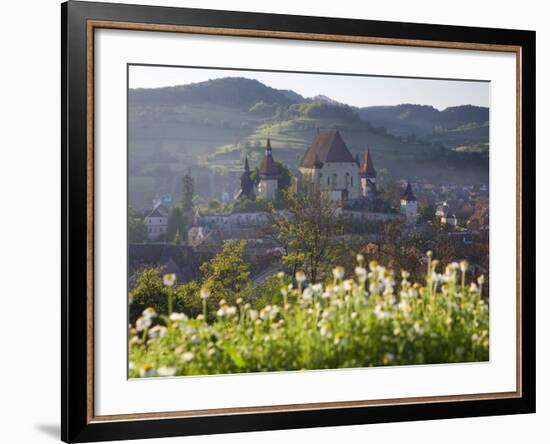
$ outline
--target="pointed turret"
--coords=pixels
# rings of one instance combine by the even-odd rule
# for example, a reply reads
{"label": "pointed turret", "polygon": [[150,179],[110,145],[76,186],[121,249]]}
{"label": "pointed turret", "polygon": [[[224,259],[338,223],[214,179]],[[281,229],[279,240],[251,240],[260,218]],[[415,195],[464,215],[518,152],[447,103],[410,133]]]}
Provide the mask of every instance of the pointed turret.
{"label": "pointed turret", "polygon": [[360,174],[362,178],[367,178],[371,179],[376,178],[377,173],[376,172],[373,161],[371,157],[370,150],[371,149],[367,148],[364,154],[363,162],[361,166]]}
{"label": "pointed turret", "polygon": [[404,193],[401,198],[401,213],[405,218],[407,223],[411,224],[416,223],[417,219],[417,200],[413,192],[410,182],[407,182],[407,186]]}
{"label": "pointed turret", "polygon": [[410,182],[407,182],[407,186],[403,195],[401,199],[407,202],[413,202],[417,200],[413,192]]}
{"label": "pointed turret", "polygon": [[265,150],[264,158],[261,163],[259,172],[260,174],[260,178],[264,178],[269,179],[278,178],[279,172],[274,160],[273,155],[270,139],[268,137]]}
{"label": "pointed turret", "polygon": [[254,199],[255,195],[254,194],[254,184],[251,178],[250,174],[250,170],[247,156],[245,159],[244,172],[241,176],[241,190],[238,196],[243,198],[245,197],[250,199]]}
{"label": "pointed turret", "polygon": [[267,140],[264,157],[261,163],[259,171],[259,177],[260,181],[258,187],[259,194],[269,201],[275,199],[278,187],[279,172],[279,168],[274,160],[270,139],[268,138]]}

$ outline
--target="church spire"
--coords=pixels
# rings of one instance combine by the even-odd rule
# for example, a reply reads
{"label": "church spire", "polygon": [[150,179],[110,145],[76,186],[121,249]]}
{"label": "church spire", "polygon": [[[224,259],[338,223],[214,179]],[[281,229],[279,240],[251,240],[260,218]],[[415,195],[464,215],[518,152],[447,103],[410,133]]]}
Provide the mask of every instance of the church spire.
{"label": "church spire", "polygon": [[366,178],[376,178],[377,173],[374,167],[374,164],[370,153],[370,149],[368,147],[364,153],[364,157],[363,162],[360,169],[360,173],[361,177]]}
{"label": "church spire", "polygon": [[241,176],[241,190],[239,194],[240,197],[251,199],[255,199],[254,190],[254,183],[251,178],[251,175],[247,156],[245,159],[244,172]]}
{"label": "church spire", "polygon": [[402,200],[409,202],[417,201],[416,200],[416,198],[413,192],[412,187],[409,180],[408,180],[406,189],[402,197]]}
{"label": "church spire", "polygon": [[277,179],[279,175],[279,171],[277,166],[274,160],[273,155],[270,139],[268,137],[265,150],[264,158],[261,163],[259,172],[260,174],[260,178],[266,178]]}

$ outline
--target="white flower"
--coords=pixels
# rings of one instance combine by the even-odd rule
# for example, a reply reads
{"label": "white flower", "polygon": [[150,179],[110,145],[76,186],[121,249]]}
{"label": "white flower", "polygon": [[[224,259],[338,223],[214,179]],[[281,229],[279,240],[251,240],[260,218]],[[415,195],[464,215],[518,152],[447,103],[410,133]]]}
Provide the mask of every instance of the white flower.
{"label": "white flower", "polygon": [[188,319],[186,315],[183,313],[172,312],[170,315],[170,320],[175,321],[184,321]]}
{"label": "white flower", "polygon": [[406,300],[401,300],[398,306],[404,314],[407,314],[411,312],[411,308],[409,304],[408,304]]}
{"label": "white flower", "polygon": [[407,271],[403,270],[401,272],[402,279],[407,280],[410,275],[411,274]]}
{"label": "white flower", "polygon": [[484,284],[485,280],[484,275],[480,275],[477,280],[478,283],[481,287]]}
{"label": "white flower", "polygon": [[181,360],[186,363],[191,361],[194,358],[194,354],[191,352],[186,352],[181,355]]}
{"label": "white flower", "polygon": [[283,279],[285,275],[286,274],[282,271],[281,271],[277,273],[277,277],[280,279]]}
{"label": "white flower", "polygon": [[273,319],[277,316],[278,311],[279,313],[279,308],[280,307],[276,306],[267,305],[267,306],[263,308],[260,312],[260,315],[259,315],[262,320]]}
{"label": "white flower", "polygon": [[460,269],[464,274],[467,270],[468,268],[468,262],[466,260],[462,260],[464,261],[461,261],[459,265],[460,265]]}
{"label": "white flower", "polygon": [[338,266],[333,269],[333,275],[336,280],[339,280],[343,278],[344,277],[345,271],[343,267],[339,266]]}
{"label": "white flower", "polygon": [[196,334],[193,334],[190,339],[190,341],[192,344],[196,344],[200,342],[201,340],[200,336]]}
{"label": "white flower", "polygon": [[217,312],[217,316],[221,318],[226,316],[228,317],[236,315],[238,309],[234,306],[228,306],[224,304]]}
{"label": "white flower", "polygon": [[165,274],[163,277],[163,284],[168,287],[172,287],[175,283],[176,281],[176,275],[173,273],[169,273],[171,274]]}
{"label": "white flower", "polygon": [[358,254],[356,257],[356,259],[359,264],[363,264],[365,259],[364,260],[364,256],[362,254]]}
{"label": "white flower", "polygon": [[153,339],[155,338],[159,338],[163,337],[166,333],[167,332],[167,328],[163,326],[157,325],[156,326],[150,329],[148,333],[149,337]]}
{"label": "white flower", "polygon": [[379,304],[377,304],[374,310],[374,312],[378,319],[384,319],[391,318],[392,316],[392,314],[390,312],[383,310],[382,306]]}
{"label": "white flower", "polygon": [[253,321],[257,319],[258,319],[258,312],[256,310],[252,309],[249,312],[250,319]]}
{"label": "white flower", "polygon": [[323,289],[323,285],[319,283],[318,283],[311,286],[312,290],[317,293],[321,292]]}
{"label": "white flower", "polygon": [[144,316],[139,318],[136,321],[136,329],[139,333],[140,332],[150,327],[152,322],[150,317],[146,317]]}
{"label": "white flower", "polygon": [[142,316],[150,319],[158,317],[157,316],[157,314],[154,308],[153,307],[149,307],[142,312]]}
{"label": "white flower", "polygon": [[302,299],[305,301],[311,301],[313,296],[313,292],[311,288],[309,287],[305,289],[302,294]]}
{"label": "white flower", "polygon": [[208,298],[211,294],[210,290],[203,288],[200,292],[200,298],[204,300]]}
{"label": "white flower", "polygon": [[367,277],[367,270],[363,267],[361,267],[359,266],[355,268],[355,273],[357,276],[360,282],[363,283],[366,281]]}
{"label": "white flower", "polygon": [[301,283],[305,282],[306,278],[306,276],[302,271],[298,271],[295,276],[297,282]]}
{"label": "white flower", "polygon": [[343,282],[343,287],[345,291],[351,291],[353,287],[353,280],[349,279]]}
{"label": "white flower", "polygon": [[174,376],[176,373],[176,368],[170,367],[159,367],[157,371],[158,375],[161,376]]}

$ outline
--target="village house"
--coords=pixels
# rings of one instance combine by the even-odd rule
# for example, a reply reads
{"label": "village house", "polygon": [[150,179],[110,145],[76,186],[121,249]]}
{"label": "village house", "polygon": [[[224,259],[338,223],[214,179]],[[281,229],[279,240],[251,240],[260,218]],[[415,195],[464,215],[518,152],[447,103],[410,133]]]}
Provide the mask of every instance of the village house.
{"label": "village house", "polygon": [[166,234],[168,226],[168,216],[162,212],[162,210],[157,207],[150,212],[145,216],[144,221],[147,228],[147,236],[149,240],[156,240],[160,238]]}

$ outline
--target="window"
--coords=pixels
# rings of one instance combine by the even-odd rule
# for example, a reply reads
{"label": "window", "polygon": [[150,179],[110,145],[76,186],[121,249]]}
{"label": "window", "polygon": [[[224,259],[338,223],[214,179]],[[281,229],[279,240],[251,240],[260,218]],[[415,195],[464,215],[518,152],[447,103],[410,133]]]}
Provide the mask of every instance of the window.
{"label": "window", "polygon": [[354,183],[354,178],[352,175],[351,178],[350,182],[352,187],[353,187]]}
{"label": "window", "polygon": [[327,184],[330,185],[330,176],[327,176]]}

